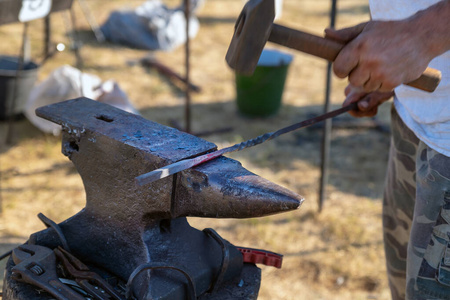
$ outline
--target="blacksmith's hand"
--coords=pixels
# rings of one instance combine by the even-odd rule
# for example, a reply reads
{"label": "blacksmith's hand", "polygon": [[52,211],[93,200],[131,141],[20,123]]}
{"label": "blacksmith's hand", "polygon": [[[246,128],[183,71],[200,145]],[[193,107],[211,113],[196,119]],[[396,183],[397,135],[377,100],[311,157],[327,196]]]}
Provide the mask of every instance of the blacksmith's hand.
{"label": "blacksmith's hand", "polygon": [[367,93],[374,91],[387,92],[391,91],[400,84],[410,82],[418,78],[424,71],[435,54],[427,45],[427,31],[419,27],[420,23],[413,18],[400,21],[372,21],[341,30],[325,29],[326,37],[346,43],[334,62],[333,69],[336,75],[341,78],[348,77],[349,82],[355,87],[359,87]]}
{"label": "blacksmith's hand", "polygon": [[354,102],[358,102],[358,110],[349,111],[349,114],[355,117],[371,117],[376,115],[378,110],[378,106],[390,99],[394,95],[394,91],[384,92],[380,92],[378,91],[367,93],[360,87],[355,87],[350,84],[346,87],[345,92],[346,98],[342,106],[346,106]]}

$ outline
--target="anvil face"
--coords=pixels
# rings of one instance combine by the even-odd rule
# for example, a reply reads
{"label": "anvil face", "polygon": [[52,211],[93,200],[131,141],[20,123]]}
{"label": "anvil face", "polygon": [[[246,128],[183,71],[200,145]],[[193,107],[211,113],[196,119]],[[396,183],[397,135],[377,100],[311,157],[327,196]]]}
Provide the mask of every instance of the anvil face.
{"label": "anvil face", "polygon": [[142,187],[135,184],[134,177],[169,164],[216,150],[216,145],[186,133],[152,122],[141,117],[86,98],[80,98],[39,108],[36,114],[63,126],[63,151],[74,163],[83,179],[87,196],[86,209],[106,218],[134,219],[140,221],[144,218],[174,218],[182,216],[241,218],[262,216],[296,209],[304,198],[254,174],[243,168],[239,162],[224,157]]}

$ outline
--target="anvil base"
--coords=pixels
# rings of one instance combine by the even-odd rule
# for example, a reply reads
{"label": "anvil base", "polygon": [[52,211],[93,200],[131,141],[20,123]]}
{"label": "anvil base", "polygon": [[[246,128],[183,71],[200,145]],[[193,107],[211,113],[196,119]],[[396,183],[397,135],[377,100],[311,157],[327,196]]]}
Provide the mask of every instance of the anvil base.
{"label": "anvil base", "polygon": [[[185,270],[191,278],[195,287],[197,299],[206,299],[223,300],[230,299],[256,299],[258,294],[261,276],[260,269],[253,265],[243,263],[241,253],[231,244],[219,236],[211,229],[201,231],[190,226],[185,218],[159,221],[165,226],[160,225],[146,231],[145,235],[149,242],[144,249],[140,249],[138,243],[133,243],[128,246],[116,244],[102,249],[98,247],[94,249],[85,246],[92,244],[92,236],[107,246],[108,242],[100,235],[92,235],[85,229],[73,232],[73,228],[80,228],[82,223],[86,224],[83,213],[79,214],[59,224],[70,246],[71,251],[94,271],[98,273],[105,278],[115,278],[124,285],[130,276],[114,272],[116,267],[133,263],[137,266],[146,263],[156,262],[161,265],[179,267]],[[187,281],[181,274],[170,270],[154,270],[136,277],[131,287],[137,299],[158,299],[163,300],[188,298]],[[15,281],[11,277],[12,268],[15,263],[10,259],[7,266],[4,287],[4,300],[12,300],[51,299],[51,296],[38,290],[33,286]],[[28,243],[44,246],[51,249],[61,246],[54,230],[50,228],[45,230],[32,234]],[[133,261],[129,259],[139,257],[131,253],[132,249],[138,249],[148,251],[150,261]],[[118,246],[122,251],[124,256],[114,256],[114,259],[109,258],[109,254],[118,252]],[[44,271],[46,266],[42,265]],[[103,262],[102,257],[106,258]]]}
{"label": "anvil base", "polygon": [[[227,282],[220,287],[213,293],[201,295],[197,300],[250,300],[257,299],[260,286],[261,276],[261,269],[254,265],[245,263],[243,267],[241,275],[232,280]],[[6,265],[3,293],[3,299],[8,300],[49,300],[54,298],[52,296],[37,289],[31,285],[15,281],[11,277],[11,270],[14,264],[11,258],[10,258]]]}

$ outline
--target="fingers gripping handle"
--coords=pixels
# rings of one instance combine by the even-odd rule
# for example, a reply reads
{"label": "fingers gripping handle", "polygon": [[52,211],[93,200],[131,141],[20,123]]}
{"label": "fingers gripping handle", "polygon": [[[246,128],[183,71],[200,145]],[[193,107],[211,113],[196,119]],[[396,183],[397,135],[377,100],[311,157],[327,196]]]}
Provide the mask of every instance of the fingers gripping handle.
{"label": "fingers gripping handle", "polygon": [[[314,35],[282,26],[277,24],[273,24],[271,33],[268,40],[277,44],[282,45],[309,54],[325,59],[332,62],[334,61],[339,53],[345,45],[336,41],[324,38]],[[433,92],[439,84],[441,79],[441,72],[431,68],[427,68],[423,74],[417,79],[407,84],[407,85],[429,92]]]}

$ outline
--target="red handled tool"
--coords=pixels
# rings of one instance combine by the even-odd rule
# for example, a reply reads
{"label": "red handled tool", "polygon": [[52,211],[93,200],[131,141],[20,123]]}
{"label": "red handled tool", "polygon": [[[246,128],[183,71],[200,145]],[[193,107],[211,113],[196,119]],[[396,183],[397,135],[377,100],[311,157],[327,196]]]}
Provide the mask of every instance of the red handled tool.
{"label": "red handled tool", "polygon": [[262,264],[268,266],[272,266],[276,268],[281,268],[282,266],[283,255],[268,251],[264,250],[250,248],[240,247],[236,247],[242,254],[244,263]]}

